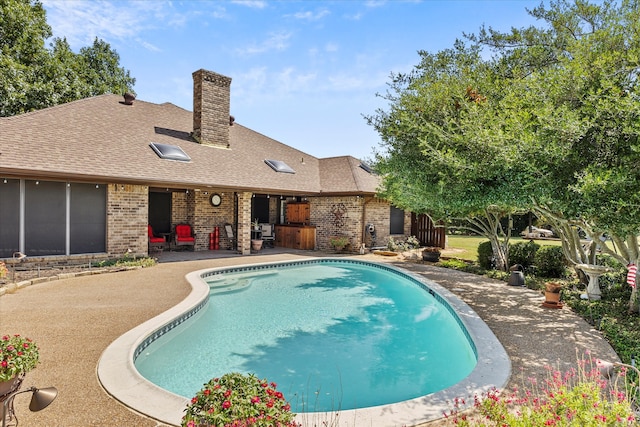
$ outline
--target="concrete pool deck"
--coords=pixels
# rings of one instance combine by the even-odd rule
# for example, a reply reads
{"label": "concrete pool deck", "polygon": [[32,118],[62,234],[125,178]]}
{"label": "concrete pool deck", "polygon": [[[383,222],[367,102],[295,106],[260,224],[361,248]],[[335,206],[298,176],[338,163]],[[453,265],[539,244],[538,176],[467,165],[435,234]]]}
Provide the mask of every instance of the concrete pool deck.
{"label": "concrete pool deck", "polygon": [[[129,330],[175,305],[188,295],[190,288],[185,279],[187,273],[200,269],[252,263],[282,261],[323,255],[316,252],[303,252],[206,259],[178,262],[163,262],[152,268],[107,274],[83,276],[37,284],[0,297],[0,333],[18,333],[33,338],[41,349],[41,364],[26,376],[23,388],[32,385],[39,387],[56,386],[60,393],[51,406],[40,412],[32,413],[28,410],[29,394],[17,396],[15,406],[21,425],[78,426],[164,426],[156,421],[136,414],[111,397],[102,389],[96,374],[96,367],[102,353],[115,339]],[[404,262],[394,259],[370,254],[353,258],[390,263],[439,283],[471,306],[492,330],[505,347],[512,364],[511,384],[522,384],[522,378],[545,378],[547,373],[544,367],[550,365],[562,371],[576,365],[576,358],[588,350],[593,357],[616,362],[617,357],[609,345],[596,330],[566,308],[559,310],[541,308],[542,297],[539,293],[523,288],[509,287],[503,282],[419,263]]]}

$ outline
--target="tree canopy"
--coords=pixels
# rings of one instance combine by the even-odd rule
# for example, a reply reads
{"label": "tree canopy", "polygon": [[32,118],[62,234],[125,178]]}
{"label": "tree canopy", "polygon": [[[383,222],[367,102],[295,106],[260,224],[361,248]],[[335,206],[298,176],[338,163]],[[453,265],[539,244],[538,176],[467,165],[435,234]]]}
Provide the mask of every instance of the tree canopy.
{"label": "tree canopy", "polygon": [[109,44],[96,38],[92,46],[81,48],[79,53],[73,53],[66,39],[53,38],[49,50],[44,44],[52,35],[51,29],[46,20],[46,12],[38,0],[0,0],[0,116],[10,116],[100,94],[131,92],[135,81],[130,72],[119,65],[120,58],[117,52],[111,48]]}
{"label": "tree canopy", "polygon": [[389,111],[379,110],[368,119],[382,137],[382,148],[375,163],[384,180],[383,193],[399,206],[438,217],[474,215],[483,209],[492,208],[505,213],[540,206],[560,218],[579,219],[592,229],[623,236],[639,234],[640,179],[638,134],[640,130],[638,79],[640,55],[640,8],[637,0],[607,1],[596,4],[581,0],[571,2],[562,0],[528,11],[543,24],[501,33],[482,26],[478,34],[467,35],[452,48],[436,53],[419,52],[421,61],[410,74],[393,76],[386,98],[389,102]]}

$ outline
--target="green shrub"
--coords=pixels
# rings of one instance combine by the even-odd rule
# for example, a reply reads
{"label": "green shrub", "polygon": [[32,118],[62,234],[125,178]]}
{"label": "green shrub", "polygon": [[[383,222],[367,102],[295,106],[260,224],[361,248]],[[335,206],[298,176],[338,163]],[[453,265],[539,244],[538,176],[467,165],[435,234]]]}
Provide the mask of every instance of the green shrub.
{"label": "green shrub", "polygon": [[99,267],[150,267],[156,265],[156,259],[148,257],[137,258],[126,256],[116,259],[112,259],[101,261],[96,264]]}
{"label": "green shrub", "polygon": [[566,272],[567,262],[560,246],[542,246],[537,251],[535,255],[535,260],[536,274],[543,277],[554,278],[561,278],[566,276]]}
{"label": "green shrub", "polygon": [[474,263],[472,263],[459,259],[452,258],[450,259],[441,259],[437,264],[438,266],[452,269],[478,275],[482,275],[485,274],[485,270],[481,267]]}
{"label": "green shrub", "polygon": [[239,426],[272,427],[276,426],[287,427],[293,427],[297,426],[294,420],[295,414],[290,412],[290,404],[286,401],[282,392],[276,390],[276,384],[262,380],[253,374],[234,373],[225,374],[221,377],[210,380],[191,400],[185,411],[186,413],[182,420],[182,427],[214,426]]}
{"label": "green shrub", "polygon": [[529,270],[534,264],[535,260],[535,255],[541,246],[532,241],[527,242],[520,242],[513,244],[509,244],[509,261],[510,265],[518,264],[522,265],[525,271]]}
{"label": "green shrub", "polygon": [[493,268],[493,252],[491,242],[487,241],[479,244],[478,247],[478,262],[480,266],[484,269],[489,270]]}

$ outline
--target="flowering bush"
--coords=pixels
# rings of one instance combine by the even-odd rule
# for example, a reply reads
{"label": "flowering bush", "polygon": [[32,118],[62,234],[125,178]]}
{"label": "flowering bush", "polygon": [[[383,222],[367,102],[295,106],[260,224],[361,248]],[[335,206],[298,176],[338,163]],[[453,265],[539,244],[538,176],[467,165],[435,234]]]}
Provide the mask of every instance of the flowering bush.
{"label": "flowering bush", "polygon": [[0,382],[7,381],[20,374],[25,373],[35,368],[39,360],[39,353],[37,345],[31,339],[22,337],[18,334],[12,336],[6,335],[2,336],[0,340]]}
{"label": "flowering bush", "polygon": [[5,278],[8,274],[8,268],[7,268],[5,263],[1,261],[0,262],[0,279],[1,279]]}
{"label": "flowering bush", "polygon": [[[637,384],[623,391],[611,386],[593,361],[590,360],[592,369],[588,369],[587,362],[579,359],[577,370],[573,369],[564,374],[549,368],[549,377],[540,388],[534,379],[530,379],[530,388],[520,392],[517,388],[510,392],[493,389],[479,397],[474,397],[474,407],[477,413],[463,414],[458,411],[466,403],[459,398],[454,401],[454,410],[444,415],[456,425],[463,426],[520,426],[524,427],[551,426],[637,426],[631,401],[637,389]],[[624,369],[621,375],[625,375]]]}
{"label": "flowering bush", "polygon": [[261,380],[253,374],[228,373],[219,378],[215,378],[205,384],[203,389],[198,392],[186,409],[182,421],[182,427],[210,426],[215,427],[298,427],[294,420],[295,414],[290,412],[290,405],[284,398],[283,394],[276,390],[276,384]]}

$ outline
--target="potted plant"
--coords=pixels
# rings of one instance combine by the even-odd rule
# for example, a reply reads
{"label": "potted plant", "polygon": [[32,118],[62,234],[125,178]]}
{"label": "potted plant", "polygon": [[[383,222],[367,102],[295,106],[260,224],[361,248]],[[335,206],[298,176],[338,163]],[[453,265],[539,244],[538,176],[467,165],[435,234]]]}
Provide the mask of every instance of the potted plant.
{"label": "potted plant", "polygon": [[422,255],[423,261],[434,262],[438,262],[441,254],[441,249],[437,247],[425,247],[422,251]]}
{"label": "potted plant", "polygon": [[563,287],[561,283],[557,282],[546,282],[544,292],[545,296],[545,300],[543,304],[545,307],[560,308],[563,306],[560,302],[560,293]]}
{"label": "potted plant", "polygon": [[285,399],[282,392],[276,390],[277,385],[273,382],[268,383],[266,379],[260,379],[253,374],[229,373],[219,378],[215,378],[208,382],[191,400],[182,419],[181,427],[214,426],[241,426],[270,427],[274,426],[291,427],[297,426],[294,420],[295,414],[290,412],[290,405]]}
{"label": "potted plant", "polygon": [[252,235],[251,244],[253,251],[257,251],[261,250],[263,243],[263,241],[259,233],[260,229],[259,219],[255,218],[252,222]]}
{"label": "potted plant", "polygon": [[329,238],[329,244],[333,247],[335,251],[339,252],[343,250],[349,243],[349,241],[348,237],[344,236],[335,236]]}
{"label": "potted plant", "polygon": [[39,360],[39,351],[37,345],[30,339],[17,334],[15,335],[5,335],[0,338],[0,396],[12,391],[21,381],[22,376],[36,367]]}

